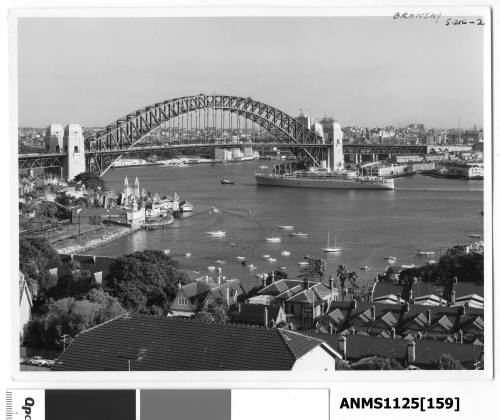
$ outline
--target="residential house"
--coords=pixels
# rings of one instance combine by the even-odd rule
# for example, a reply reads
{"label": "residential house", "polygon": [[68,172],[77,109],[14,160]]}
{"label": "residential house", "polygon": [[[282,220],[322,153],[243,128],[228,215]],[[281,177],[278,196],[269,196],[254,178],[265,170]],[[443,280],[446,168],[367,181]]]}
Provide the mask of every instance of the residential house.
{"label": "residential house", "polygon": [[205,276],[190,283],[180,286],[176,296],[170,306],[170,312],[172,316],[176,316],[191,317],[196,313],[206,308],[210,304],[214,302],[218,299],[222,299],[230,306],[236,303],[239,296],[243,296],[245,292],[239,280],[234,279],[219,283],[214,282],[210,277]]}
{"label": "residential house", "polygon": [[338,300],[338,291],[333,285],[333,279],[330,280],[329,286],[319,282],[311,282],[307,280],[300,280],[282,279],[277,281],[272,282],[261,289],[258,293],[259,296],[267,296],[274,302],[272,304],[283,305],[287,317],[287,321],[294,329],[310,329],[314,327],[314,321],[326,313],[331,302]]}
{"label": "residential house", "polygon": [[283,305],[270,305],[246,303],[238,303],[237,308],[237,312],[233,313],[231,321],[234,323],[238,323],[250,325],[258,325],[266,327],[274,327],[284,325],[287,320]]}
{"label": "residential house", "polygon": [[343,359],[351,362],[351,369],[367,369],[371,361],[376,357],[392,358],[408,369],[431,369],[436,361],[444,354],[450,355],[465,367],[471,369],[481,369],[483,365],[484,349],[481,345],[464,344],[425,340],[406,340],[399,338],[394,339],[361,335],[343,335],[310,333],[313,337],[325,340],[328,345],[342,354]]}
{"label": "residential house", "polygon": [[447,306],[436,307],[411,304],[407,302],[400,305],[389,304],[374,302],[353,302],[332,302],[329,309],[328,313],[318,320],[318,330],[323,332],[340,333],[347,331],[353,334],[362,334],[383,337],[402,337],[410,339],[427,337],[435,340],[473,343],[477,340],[484,342],[484,329],[483,325],[484,311],[480,309],[462,306],[451,307]]}
{"label": "residential house", "polygon": [[335,370],[335,360],[341,357],[339,352],[333,349],[323,340],[288,330],[231,324],[206,323],[188,319],[157,316],[125,314],[78,334],[53,366],[53,370],[60,371],[226,371],[260,371],[303,370],[321,372],[331,372]]}

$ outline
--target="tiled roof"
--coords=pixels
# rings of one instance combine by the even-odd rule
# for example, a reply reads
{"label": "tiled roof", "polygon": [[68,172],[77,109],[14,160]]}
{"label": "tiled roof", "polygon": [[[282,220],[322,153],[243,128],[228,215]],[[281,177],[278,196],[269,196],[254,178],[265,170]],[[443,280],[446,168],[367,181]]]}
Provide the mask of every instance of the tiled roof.
{"label": "tiled roof", "polygon": [[316,339],[286,330],[243,326],[244,325],[204,323],[185,319],[126,314],[79,334],[66,350],[59,358],[53,370],[83,370],[92,371],[115,370],[127,370],[129,360],[131,370],[139,371],[232,370],[288,370],[292,368],[296,360],[322,343],[321,339]]}
{"label": "tiled roof", "polygon": [[276,321],[280,310],[280,306],[276,305],[248,304],[241,303],[239,307],[241,310],[233,315],[233,322],[246,324],[259,325],[264,325],[264,314],[266,308],[268,312],[267,318],[269,323],[273,320]]}
{"label": "tiled roof", "polygon": [[[347,360],[357,360],[371,356],[390,357],[401,360],[407,360],[407,353],[408,341],[401,339],[394,339],[361,335],[345,335],[346,339]],[[480,359],[483,352],[483,347],[478,345],[449,343],[439,341],[423,340],[415,340],[415,364],[422,365],[429,365],[443,354],[450,354],[457,360],[461,362],[470,362]],[[323,340],[331,347],[335,350],[340,352],[339,341],[339,335],[311,333],[312,336]]]}

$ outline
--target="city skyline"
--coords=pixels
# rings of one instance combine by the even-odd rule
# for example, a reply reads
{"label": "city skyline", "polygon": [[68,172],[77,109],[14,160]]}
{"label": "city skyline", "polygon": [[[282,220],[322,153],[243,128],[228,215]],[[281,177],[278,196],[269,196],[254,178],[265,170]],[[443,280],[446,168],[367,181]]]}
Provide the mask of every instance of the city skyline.
{"label": "city skyline", "polygon": [[[19,19],[18,31],[19,126],[42,127],[52,123],[76,123],[86,126],[104,126],[122,115],[152,103],[175,97],[214,92],[251,97],[274,106],[294,116],[302,109],[315,119],[333,115],[344,126],[402,126],[414,122],[421,122],[428,126],[465,128],[483,125],[483,64],[482,29],[477,27],[453,28],[427,22],[398,22],[389,17],[336,17],[332,18],[239,18],[59,19],[55,18]],[[182,43],[171,42],[182,33]],[[253,30],[258,22],[259,31]]]}

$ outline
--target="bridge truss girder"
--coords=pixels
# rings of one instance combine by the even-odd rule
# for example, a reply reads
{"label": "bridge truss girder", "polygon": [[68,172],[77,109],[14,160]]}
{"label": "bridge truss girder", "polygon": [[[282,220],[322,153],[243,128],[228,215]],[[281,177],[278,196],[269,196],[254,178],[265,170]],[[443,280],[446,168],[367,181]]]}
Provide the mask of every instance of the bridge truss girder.
{"label": "bridge truss girder", "polygon": [[247,98],[223,95],[201,95],[178,98],[151,105],[124,116],[86,140],[86,151],[89,155],[88,168],[104,172],[112,162],[113,151],[120,150],[124,151],[141,142],[148,134],[170,121],[188,113],[200,110],[225,110],[253,121],[268,131],[280,142],[288,144],[293,153],[310,165],[317,166],[324,153],[320,148],[309,149],[302,144],[308,144],[324,145],[324,139],[287,114],[269,105]]}

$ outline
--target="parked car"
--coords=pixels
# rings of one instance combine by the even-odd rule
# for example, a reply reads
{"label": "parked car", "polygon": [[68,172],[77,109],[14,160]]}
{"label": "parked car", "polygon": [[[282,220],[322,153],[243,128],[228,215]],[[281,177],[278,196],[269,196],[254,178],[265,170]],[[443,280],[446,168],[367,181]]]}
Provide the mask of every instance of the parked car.
{"label": "parked car", "polygon": [[54,364],[54,360],[46,359],[40,356],[33,356],[29,361],[30,364],[36,366],[40,366],[49,367],[53,365]]}

